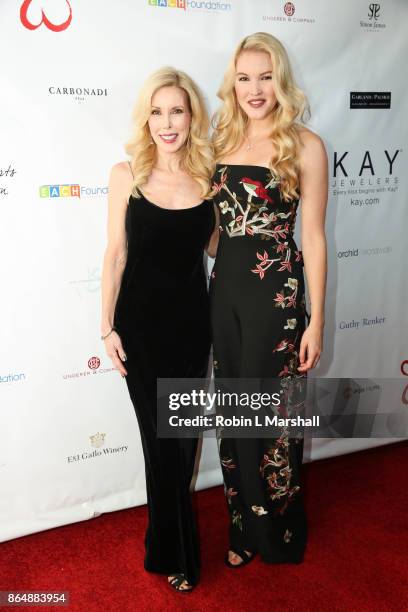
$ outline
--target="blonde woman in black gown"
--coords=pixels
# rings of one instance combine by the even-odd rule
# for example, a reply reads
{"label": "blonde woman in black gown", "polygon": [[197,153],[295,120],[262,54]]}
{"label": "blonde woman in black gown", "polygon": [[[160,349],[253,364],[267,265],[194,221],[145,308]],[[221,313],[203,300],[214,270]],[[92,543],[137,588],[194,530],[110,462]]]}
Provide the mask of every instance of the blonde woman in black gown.
{"label": "blonde woman in black gown", "polygon": [[[327,157],[322,140],[301,123],[308,105],[305,96],[295,84],[286,50],[277,39],[265,32],[248,36],[240,43],[229,65],[219,92],[222,104],[215,117],[214,141],[217,165],[214,179],[215,199],[221,218],[220,239],[210,287],[214,354],[214,371],[216,378],[258,378],[266,381],[275,378],[282,387],[288,380],[306,376],[306,372],[317,365],[322,349],[326,276],[326,244],[324,228],[327,197]],[[231,569],[246,565],[258,553],[263,561],[271,563],[298,563],[302,561],[307,539],[307,524],[302,499],[301,474],[303,439],[289,438],[287,429],[282,429],[280,437],[275,439],[221,438],[219,448],[230,517],[229,548],[225,561]],[[292,235],[300,198],[302,215],[302,253],[297,246]],[[311,304],[310,319],[306,328],[303,261],[307,278]]]}
{"label": "blonde woman in black gown", "polygon": [[127,147],[131,162],[120,162],[112,168],[109,185],[108,238],[102,277],[102,334],[108,354],[126,382],[139,424],[145,461],[149,519],[145,540],[145,570],[167,575],[171,586],[181,592],[189,592],[198,582],[200,565],[198,539],[189,493],[198,439],[166,439],[157,437],[156,379],[160,377],[197,378],[206,376],[211,341],[210,336],[209,303],[203,257],[205,247],[212,253],[209,243],[215,223],[213,204],[208,197],[213,164],[208,138],[208,119],[202,96],[198,88],[186,74],[171,68],[165,68],[153,74],[144,85],[136,105],[134,137]]}

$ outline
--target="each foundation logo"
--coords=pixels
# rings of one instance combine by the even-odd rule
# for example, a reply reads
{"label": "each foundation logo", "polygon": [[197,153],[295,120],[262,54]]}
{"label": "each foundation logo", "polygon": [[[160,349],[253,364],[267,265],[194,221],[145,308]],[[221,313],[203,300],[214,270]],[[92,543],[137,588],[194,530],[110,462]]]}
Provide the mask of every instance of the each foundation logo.
{"label": "each foundation logo", "polygon": [[14,383],[23,381],[27,378],[26,377],[24,373],[9,372],[9,373],[1,375],[0,376],[0,384],[5,383]]}
{"label": "each foundation logo", "polygon": [[369,11],[368,16],[370,20],[374,20],[377,21],[380,15],[380,4],[376,3],[371,3],[369,6]]}
{"label": "each foundation logo", "polygon": [[90,436],[89,437],[91,445],[95,448],[99,448],[104,445],[106,434],[107,433],[101,433],[99,432],[95,434]]}
{"label": "each foundation logo", "polygon": [[149,6],[159,7],[164,8],[174,8],[186,10],[186,0],[148,0],[147,2]]}
{"label": "each foundation logo", "polygon": [[295,7],[293,3],[291,2],[286,2],[284,6],[284,11],[287,16],[291,17],[294,15],[295,11]]}
{"label": "each foundation logo", "polygon": [[[20,7],[20,19],[23,26],[30,30],[35,30],[41,26],[43,26],[47,29],[54,32],[60,32],[66,30],[72,22],[72,10],[69,0],[60,0],[57,2],[30,0],[25,0]],[[52,19],[43,5],[48,5],[52,10]]]}
{"label": "each foundation logo", "polygon": [[408,376],[408,359],[406,359],[401,362],[400,371],[401,369],[401,374],[405,376]]}
{"label": "each foundation logo", "polygon": [[81,186],[78,184],[51,184],[49,185],[43,185],[39,187],[39,194],[40,198],[50,199],[55,198],[77,198],[86,197],[84,198],[99,196],[106,196],[108,193],[108,187],[94,186]]}
{"label": "each foundation logo", "polygon": [[232,10],[231,3],[209,0],[147,0],[147,4],[153,7],[175,9],[181,9],[185,11],[190,10],[221,12],[228,12]]}
{"label": "each foundation logo", "polygon": [[88,367],[93,370],[95,370],[99,368],[100,364],[101,363],[99,358],[96,356],[92,356],[88,361]]}

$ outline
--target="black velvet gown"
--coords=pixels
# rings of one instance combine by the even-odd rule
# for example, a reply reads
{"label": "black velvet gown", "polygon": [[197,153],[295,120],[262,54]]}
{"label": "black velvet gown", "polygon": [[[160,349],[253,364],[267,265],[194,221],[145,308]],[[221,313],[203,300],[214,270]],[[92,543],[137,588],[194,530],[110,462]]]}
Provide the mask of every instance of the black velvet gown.
{"label": "black velvet gown", "polygon": [[[301,376],[298,371],[300,342],[305,326],[305,300],[302,256],[293,238],[298,201],[286,202],[281,197],[278,180],[263,166],[218,164],[215,176],[216,195],[214,199],[220,210],[221,234],[210,286],[215,379],[259,379],[265,391],[269,388],[284,389],[287,382]],[[219,438],[219,448],[230,520],[230,544],[233,549],[259,552],[263,561],[273,563],[299,563],[303,558],[307,535],[307,525],[302,498],[301,475],[303,439],[289,437],[286,429],[282,428],[280,438]]]}
{"label": "black velvet gown", "polygon": [[145,539],[146,552],[144,566],[147,571],[167,574],[183,573],[192,586],[198,582],[200,564],[198,539],[189,490],[192,477],[198,439],[169,439],[157,437],[156,378],[198,378],[206,376],[211,344],[208,293],[203,258],[203,250],[209,239],[215,223],[212,201],[205,200],[192,208],[179,210],[164,208],[151,203],[142,194],[140,198],[130,197],[126,217],[126,229],[128,241],[128,257],[115,310],[114,324],[120,335],[127,358],[125,365],[128,372],[126,382],[139,424],[144,454],[149,518]]}

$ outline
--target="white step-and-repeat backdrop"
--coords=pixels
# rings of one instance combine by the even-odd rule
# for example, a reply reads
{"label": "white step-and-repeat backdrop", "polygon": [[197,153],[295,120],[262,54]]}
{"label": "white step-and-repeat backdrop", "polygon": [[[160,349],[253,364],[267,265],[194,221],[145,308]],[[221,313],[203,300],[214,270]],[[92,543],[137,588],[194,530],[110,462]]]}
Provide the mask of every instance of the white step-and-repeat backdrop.
{"label": "white step-and-repeat backdrop", "polygon": [[[1,144],[0,159],[1,330],[0,359],[0,540],[5,540],[145,502],[143,458],[136,419],[125,384],[104,353],[99,334],[101,265],[106,241],[107,183],[111,165],[126,158],[123,147],[130,133],[131,111],[140,85],[150,72],[168,63],[188,72],[204,89],[211,112],[217,107],[216,92],[231,53],[243,35],[265,30],[279,37],[288,49],[298,81],[308,95],[312,110],[311,128],[324,138],[330,162],[330,195],[327,222],[329,257],[325,352],[315,375],[329,377],[399,378],[402,390],[408,374],[406,241],[407,221],[407,124],[405,120],[408,4],[404,0],[331,2],[326,0],[229,0],[225,2],[189,0],[122,0],[118,3],[95,0],[1,0],[0,9],[1,88],[0,105]],[[305,462],[391,441],[386,439],[349,439],[308,441]],[[221,483],[215,440],[205,438],[197,489]],[[373,388],[365,388],[368,401]]]}

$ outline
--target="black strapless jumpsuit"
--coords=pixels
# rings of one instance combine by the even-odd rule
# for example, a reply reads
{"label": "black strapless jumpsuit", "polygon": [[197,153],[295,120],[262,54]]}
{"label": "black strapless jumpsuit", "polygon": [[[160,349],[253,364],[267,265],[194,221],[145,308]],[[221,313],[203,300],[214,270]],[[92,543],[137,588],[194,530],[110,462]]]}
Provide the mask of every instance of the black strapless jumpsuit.
{"label": "black strapless jumpsuit", "polygon": [[[278,180],[263,166],[218,164],[214,179],[217,193],[214,198],[220,212],[221,221],[219,246],[210,284],[210,289],[215,378],[234,379],[250,378],[264,381],[265,389],[275,381],[283,388],[286,380],[298,377],[299,348],[306,317],[302,255],[293,238],[298,201],[285,202],[281,196]],[[303,439],[289,437],[283,428],[279,439],[257,438],[219,438],[219,449],[230,521],[230,544],[233,549],[259,552],[263,561],[273,563],[302,561],[306,544],[307,526],[303,504],[300,478],[303,450]]]}
{"label": "black strapless jumpsuit", "polygon": [[141,194],[141,198],[130,197],[126,217],[128,254],[114,315],[114,324],[121,338],[127,357],[125,364],[127,371],[126,382],[139,424],[144,455],[149,519],[145,540],[146,551],[144,565],[147,571],[167,574],[183,573],[193,586],[198,581],[200,564],[198,539],[189,490],[192,478],[198,439],[169,439],[157,437],[156,378],[198,378],[206,376],[211,345],[208,290],[203,258],[203,252],[216,222],[212,202],[207,200],[189,209],[173,210],[154,205]]}

